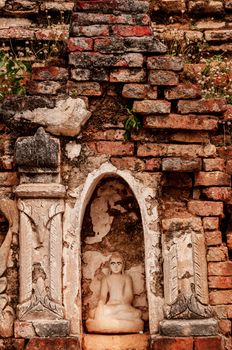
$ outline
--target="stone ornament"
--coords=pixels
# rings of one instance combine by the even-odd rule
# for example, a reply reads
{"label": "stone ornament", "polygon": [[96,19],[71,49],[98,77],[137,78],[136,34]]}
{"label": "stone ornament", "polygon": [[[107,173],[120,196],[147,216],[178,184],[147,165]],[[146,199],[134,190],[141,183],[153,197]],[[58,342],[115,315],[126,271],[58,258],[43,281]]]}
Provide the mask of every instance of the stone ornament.
{"label": "stone ornament", "polygon": [[86,322],[86,327],[89,332],[98,333],[134,333],[142,331],[144,326],[143,322],[141,319],[141,311],[135,308],[131,305],[134,298],[132,281],[131,277],[124,272],[124,261],[120,253],[116,252],[111,255],[109,262],[110,270],[110,274],[102,278],[99,301],[96,309],[91,310],[90,318]]}
{"label": "stone ornament", "polygon": [[208,303],[207,273],[205,249],[205,245],[203,231],[200,218],[175,218],[173,219],[166,219],[162,221],[163,228],[165,232],[163,239],[164,275],[165,313],[167,319],[180,318],[191,318],[195,319],[200,318],[208,318],[212,316]]}
{"label": "stone ornament", "polygon": [[13,200],[7,199],[0,199],[0,209],[1,211],[7,219],[9,223],[9,228],[5,238],[0,248],[0,263],[1,261],[0,268],[0,337],[9,337],[13,335],[13,325],[15,317],[14,310],[9,304],[9,300],[8,295],[4,293],[7,288],[7,281],[6,277],[2,277],[6,270],[13,234],[18,234],[18,212],[16,204]]}

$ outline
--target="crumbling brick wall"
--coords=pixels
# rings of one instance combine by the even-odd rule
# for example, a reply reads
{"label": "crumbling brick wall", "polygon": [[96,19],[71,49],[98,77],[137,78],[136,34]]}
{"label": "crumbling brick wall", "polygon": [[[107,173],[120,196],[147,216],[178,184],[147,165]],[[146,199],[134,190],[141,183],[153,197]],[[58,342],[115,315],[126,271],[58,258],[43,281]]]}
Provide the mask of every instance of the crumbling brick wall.
{"label": "crumbling brick wall", "polygon": [[[98,1],[67,2],[0,1],[1,10],[0,38],[3,52],[10,55],[16,55],[32,63],[32,75],[25,78],[26,96],[5,96],[1,103],[0,148],[0,164],[1,194],[3,198],[14,198],[14,187],[18,182],[17,168],[14,161],[14,143],[20,135],[32,135],[40,125],[37,121],[19,120],[14,118],[15,113],[42,108],[53,109],[57,101],[70,97],[83,99],[92,115],[77,138],[70,133],[58,135],[62,145],[62,180],[70,189],[73,185],[67,174],[74,171],[85,158],[81,154],[74,159],[67,156],[67,145],[77,144],[93,154],[107,156],[111,163],[119,169],[127,169],[140,172],[163,172],[163,187],[159,197],[161,218],[172,218],[193,215],[202,218],[207,248],[208,276],[210,303],[219,321],[219,333],[222,337],[223,346],[220,337],[192,338],[159,338],[153,344],[154,349],[182,348],[187,349],[231,349],[232,287],[231,175],[232,171],[231,120],[232,116],[231,63],[232,38],[231,21],[232,0],[218,1],[172,1],[168,0],[154,1]],[[17,281],[17,258],[14,254],[18,242],[12,242],[13,263],[8,268],[6,277],[10,280]],[[12,307],[16,306],[17,282],[10,288]],[[7,220],[2,216],[0,240],[5,238]],[[0,347],[9,348],[12,340],[0,340]],[[17,348],[23,348],[24,340],[20,339],[14,343]]]}

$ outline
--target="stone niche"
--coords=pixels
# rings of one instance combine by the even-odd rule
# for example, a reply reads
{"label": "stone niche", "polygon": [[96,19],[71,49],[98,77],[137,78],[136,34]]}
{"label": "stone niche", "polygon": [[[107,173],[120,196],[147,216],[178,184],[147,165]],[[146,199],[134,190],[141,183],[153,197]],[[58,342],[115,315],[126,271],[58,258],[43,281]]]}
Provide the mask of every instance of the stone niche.
{"label": "stone niche", "polygon": [[144,237],[140,211],[139,207],[134,195],[128,185],[123,180],[118,177],[107,177],[100,181],[93,194],[86,209],[82,229],[82,318],[85,331],[85,322],[90,314],[90,310],[96,308],[99,299],[101,280],[104,276],[109,274],[109,258],[112,253],[116,251],[121,253],[125,261],[125,272],[131,276],[133,283],[133,289],[134,295],[133,306],[142,311],[142,318],[145,322],[145,329],[148,329],[148,307],[145,283],[144,250]]}

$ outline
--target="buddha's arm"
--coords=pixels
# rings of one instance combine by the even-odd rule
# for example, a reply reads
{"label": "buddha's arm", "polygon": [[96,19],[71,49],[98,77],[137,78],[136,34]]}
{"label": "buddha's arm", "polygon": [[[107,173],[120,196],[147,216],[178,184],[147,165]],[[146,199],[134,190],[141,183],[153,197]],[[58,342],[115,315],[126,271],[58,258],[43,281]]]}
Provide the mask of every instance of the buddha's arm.
{"label": "buddha's arm", "polygon": [[125,277],[126,279],[125,283],[124,296],[124,303],[129,304],[131,304],[133,300],[133,287],[132,280],[130,276],[126,275]]}
{"label": "buddha's arm", "polygon": [[101,282],[101,287],[100,294],[99,303],[102,304],[106,304],[108,293],[108,286],[107,282],[106,277],[103,277],[102,281]]}

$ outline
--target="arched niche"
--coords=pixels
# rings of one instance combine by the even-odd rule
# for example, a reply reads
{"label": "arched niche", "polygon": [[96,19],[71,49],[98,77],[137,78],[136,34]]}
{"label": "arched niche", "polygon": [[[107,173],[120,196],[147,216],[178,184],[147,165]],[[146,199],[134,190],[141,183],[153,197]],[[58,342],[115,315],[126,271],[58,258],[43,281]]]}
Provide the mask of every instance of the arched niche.
{"label": "arched niche", "polygon": [[160,184],[160,174],[138,173],[125,170],[121,171],[116,168],[109,162],[103,164],[96,170],[89,173],[84,182],[74,191],[76,200],[74,209],[66,205],[64,217],[64,239],[63,260],[64,264],[63,275],[63,291],[65,311],[65,317],[71,321],[71,334],[78,335],[83,332],[82,323],[81,266],[81,235],[83,220],[87,206],[92,196],[94,191],[102,179],[113,177],[121,178],[127,184],[134,196],[138,204],[140,210],[144,237],[144,260],[148,309],[149,329],[150,333],[157,333],[158,329],[159,321],[163,319],[163,299],[161,253],[161,239],[158,222],[158,208],[157,195]]}

